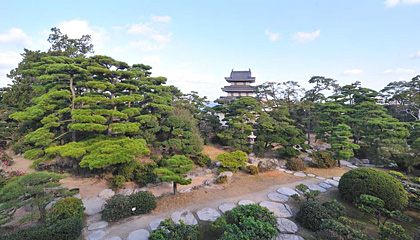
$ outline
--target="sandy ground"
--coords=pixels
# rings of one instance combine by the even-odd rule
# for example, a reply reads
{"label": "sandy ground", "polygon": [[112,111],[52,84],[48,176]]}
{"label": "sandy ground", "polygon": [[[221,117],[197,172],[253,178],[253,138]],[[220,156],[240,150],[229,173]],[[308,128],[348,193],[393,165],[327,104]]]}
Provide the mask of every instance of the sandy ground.
{"label": "sandy ground", "polygon": [[32,165],[33,161],[28,159],[26,159],[22,156],[24,155],[16,155],[9,151],[6,151],[6,152],[9,156],[13,158],[14,162],[11,166],[7,167],[3,166],[0,166],[0,170],[1,169],[8,171],[18,170],[21,171],[28,173],[30,172],[34,172],[35,170],[29,167]]}
{"label": "sandy ground", "polygon": [[218,155],[222,153],[229,152],[227,151],[222,149],[222,146],[218,145],[210,144],[208,145],[204,145],[203,148],[202,153],[207,154],[208,154],[213,161],[216,161],[217,154]]}

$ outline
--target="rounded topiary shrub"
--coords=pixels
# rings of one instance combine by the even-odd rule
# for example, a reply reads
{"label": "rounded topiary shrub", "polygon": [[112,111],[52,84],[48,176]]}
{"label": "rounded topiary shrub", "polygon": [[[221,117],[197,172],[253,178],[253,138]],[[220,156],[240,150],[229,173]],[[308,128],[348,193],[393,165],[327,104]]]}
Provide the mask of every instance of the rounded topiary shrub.
{"label": "rounded topiary shrub", "polygon": [[[132,214],[135,215],[148,213],[152,210],[156,208],[157,203],[156,202],[156,198],[151,192],[145,191],[140,191],[130,195],[129,198],[130,204],[132,208]],[[134,207],[136,209],[133,211]]]}
{"label": "rounded topiary shrub", "polygon": [[119,219],[136,215],[148,213],[156,207],[156,200],[155,196],[151,193],[146,191],[140,191],[127,196],[120,194],[116,194],[106,201],[104,208],[102,212],[102,219],[109,221],[115,221]]}
{"label": "rounded topiary shrub", "polygon": [[343,199],[354,202],[362,194],[368,194],[382,199],[385,203],[385,207],[389,210],[401,210],[408,204],[408,196],[402,184],[396,179],[383,171],[371,168],[358,168],[347,172],[341,178],[339,184],[339,192]]}
{"label": "rounded topiary shrub", "polygon": [[259,171],[258,167],[257,167],[253,165],[248,165],[248,167],[247,165],[245,169],[246,171],[246,172],[252,175],[258,175]]}
{"label": "rounded topiary shrub", "polygon": [[310,202],[305,202],[301,204],[299,211],[297,212],[296,219],[303,226],[313,231],[316,231],[321,229],[322,221],[324,219],[330,219],[332,218],[328,213],[327,209],[320,203],[315,201],[308,201]]}
{"label": "rounded topiary shrub", "polygon": [[84,212],[85,208],[83,204],[82,200],[74,197],[67,197],[57,201],[57,202],[53,204],[51,209],[47,216],[49,222],[56,222],[56,221],[75,217],[82,218],[84,217]]}
{"label": "rounded topiary shrub", "polygon": [[318,151],[311,154],[310,153],[310,157],[314,160],[312,162],[319,168],[331,168],[337,166],[337,162],[333,157],[333,156],[330,152],[326,151]]}
{"label": "rounded topiary shrub", "polygon": [[302,171],[306,169],[307,168],[307,164],[302,160],[297,158],[293,158],[288,160],[287,161],[286,165],[287,169],[294,171]]}

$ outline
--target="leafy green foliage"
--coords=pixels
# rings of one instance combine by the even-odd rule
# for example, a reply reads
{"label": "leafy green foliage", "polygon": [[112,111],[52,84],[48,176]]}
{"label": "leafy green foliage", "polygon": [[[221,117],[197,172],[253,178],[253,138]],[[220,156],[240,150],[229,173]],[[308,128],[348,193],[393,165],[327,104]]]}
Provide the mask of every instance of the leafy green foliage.
{"label": "leafy green foliage", "polygon": [[380,240],[396,240],[394,239],[403,240],[412,240],[412,239],[409,235],[405,233],[405,231],[401,225],[399,225],[392,223],[387,223],[387,224],[380,227],[378,231],[379,239]]}
{"label": "leafy green foliage", "polygon": [[211,160],[209,155],[207,154],[200,153],[196,156],[198,157],[193,158],[195,164],[196,164],[202,167],[209,167],[211,163]]}
{"label": "leafy green foliage", "polygon": [[382,199],[385,203],[385,208],[391,211],[394,210],[402,210],[407,205],[408,201],[407,194],[402,185],[398,180],[388,174],[376,169],[370,168],[357,168],[359,169],[354,169],[347,172],[341,177],[339,187],[340,195],[346,200],[355,202],[361,194],[367,194]]}
{"label": "leafy green foliage", "polygon": [[312,162],[318,167],[321,168],[331,168],[335,166],[337,166],[337,162],[333,157],[331,153],[327,151],[318,151],[311,153],[310,156],[313,160]]}
{"label": "leafy green foliage", "polygon": [[299,210],[296,215],[296,220],[306,228],[307,228],[313,231],[316,231],[321,229],[322,221],[324,219],[330,219],[332,218],[328,213],[327,209],[320,203],[315,201],[309,201],[301,204]]}
{"label": "leafy green foliage", "polygon": [[246,166],[246,162],[248,161],[246,153],[242,151],[238,150],[231,153],[225,153],[219,154],[216,158],[217,160],[221,162],[221,166],[235,172],[240,168]]}
{"label": "leafy green foliage", "polygon": [[126,181],[127,183],[127,179],[122,175],[117,175],[113,176],[110,180],[110,184],[112,188],[117,189],[121,188]]}
{"label": "leafy green foliage", "polygon": [[288,160],[287,159],[286,165],[287,169],[294,171],[302,171],[306,169],[307,168],[307,164],[302,160],[298,158],[293,158]]}
{"label": "leafy green foliage", "polygon": [[199,232],[199,226],[197,225],[188,225],[184,224],[181,220],[180,224],[176,224],[169,218],[164,221],[160,223],[158,229],[154,230],[149,236],[149,240],[179,240],[183,239],[194,240],[198,240]]}
{"label": "leafy green foliage", "polygon": [[84,208],[82,200],[74,197],[67,197],[57,201],[57,202],[53,204],[50,211],[47,215],[48,221],[52,223],[62,220],[70,218],[79,218],[83,219],[85,207]]}
{"label": "leafy green foliage", "polygon": [[[318,190],[311,190],[304,184],[300,184],[296,186],[296,189],[300,191],[303,195],[306,200],[307,201],[311,201],[309,200],[316,201],[316,199],[321,192]],[[299,196],[300,195],[294,194],[292,198],[297,201],[300,202],[301,202]]]}
{"label": "leafy green foliage", "polygon": [[164,167],[156,168],[154,171],[158,176],[161,181],[168,182],[173,182],[174,190],[175,195],[177,191],[177,184],[186,185],[190,184],[192,180],[190,179],[186,179],[186,173],[194,169],[193,162],[184,155],[176,155],[168,159],[163,161]]}
{"label": "leafy green foliage", "polygon": [[228,181],[228,177],[225,175],[223,175],[216,178],[216,184],[222,184],[227,182]]}
{"label": "leafy green foliage", "polygon": [[367,239],[367,236],[363,233],[361,231],[355,230],[348,226],[346,226],[338,221],[337,221],[333,219],[323,219],[322,222],[321,227],[321,231],[318,231],[316,235],[317,239],[323,239],[321,240],[330,239],[335,239],[340,240],[338,239],[359,240],[363,240]]}
{"label": "leafy green foliage", "polygon": [[328,201],[321,204],[327,209],[327,213],[332,217],[336,219],[340,219],[339,218],[344,216],[344,212],[345,208],[342,204],[335,199]]}
{"label": "leafy green foliage", "polygon": [[246,172],[247,172],[252,175],[258,175],[259,171],[258,167],[257,167],[253,165],[249,165],[245,167]]}

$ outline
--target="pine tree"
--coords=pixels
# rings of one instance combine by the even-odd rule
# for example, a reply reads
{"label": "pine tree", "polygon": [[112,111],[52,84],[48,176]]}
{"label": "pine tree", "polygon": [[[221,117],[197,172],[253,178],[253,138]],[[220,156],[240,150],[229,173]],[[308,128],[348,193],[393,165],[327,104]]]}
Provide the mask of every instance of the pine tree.
{"label": "pine tree", "polygon": [[164,160],[163,167],[157,168],[154,171],[163,182],[173,182],[173,191],[175,195],[177,192],[177,184],[186,185],[191,184],[192,179],[186,179],[186,173],[193,170],[193,161],[189,159],[183,155],[175,155],[168,160]]}

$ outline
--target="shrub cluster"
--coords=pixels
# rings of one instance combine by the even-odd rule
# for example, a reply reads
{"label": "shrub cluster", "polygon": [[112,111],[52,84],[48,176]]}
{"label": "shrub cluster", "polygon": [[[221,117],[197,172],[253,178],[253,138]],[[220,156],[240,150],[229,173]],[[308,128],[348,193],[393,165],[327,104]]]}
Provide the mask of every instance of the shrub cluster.
{"label": "shrub cluster", "polygon": [[246,171],[246,172],[252,175],[258,175],[259,173],[259,168],[253,165],[248,165],[248,167],[247,165],[245,169]]}
{"label": "shrub cluster", "polygon": [[399,225],[392,223],[387,223],[387,224],[380,227],[378,231],[379,239],[382,240],[397,240],[395,239],[402,240],[412,240],[412,239],[409,235],[405,233],[405,231],[401,225]]}
{"label": "shrub cluster", "polygon": [[157,176],[154,172],[154,170],[157,166],[157,164],[153,162],[154,163],[149,163],[143,164],[136,161],[130,161],[130,162],[122,165],[118,168],[115,174],[111,180],[111,186],[115,188],[120,188],[124,182],[130,181],[134,181],[140,185],[140,186],[144,186],[157,180]]}
{"label": "shrub cluster", "polygon": [[330,152],[326,151],[317,151],[310,154],[310,156],[313,160],[312,162],[319,168],[331,168],[337,166],[337,162],[333,157],[333,156]]}
{"label": "shrub cluster", "polygon": [[148,213],[156,207],[156,200],[155,196],[151,193],[146,191],[140,191],[127,196],[120,194],[115,195],[106,201],[104,208],[102,212],[102,218],[108,221],[115,221],[119,219],[135,215],[143,214]]}
{"label": "shrub cluster", "polygon": [[158,228],[151,233],[148,239],[151,240],[178,240],[182,239],[193,240],[197,240],[199,235],[199,226],[197,225],[187,225],[182,222],[179,223],[181,224],[176,224],[169,218],[159,224]]}
{"label": "shrub cluster", "polygon": [[196,164],[202,167],[209,167],[211,163],[211,159],[209,155],[207,154],[199,153],[197,156],[197,157],[192,158],[195,164]]}
{"label": "shrub cluster", "polygon": [[385,201],[385,208],[389,210],[401,210],[408,204],[408,196],[402,184],[396,179],[383,171],[371,168],[358,168],[347,172],[341,177],[339,185],[339,192],[343,199],[354,202],[363,194],[371,195],[379,198]]}
{"label": "shrub cluster", "polygon": [[307,164],[302,160],[298,158],[294,158],[287,160],[287,161],[286,165],[287,169],[294,171],[302,171],[306,169],[307,168]]}
{"label": "shrub cluster", "polygon": [[309,201],[307,202],[303,202],[300,206],[300,208],[296,215],[296,220],[306,228],[307,228],[313,231],[316,231],[321,229],[322,220],[325,219],[330,219],[332,218],[330,214],[328,212],[327,208],[325,207],[320,203],[316,201]]}
{"label": "shrub cluster", "polygon": [[222,175],[224,176],[219,176],[216,180],[216,184],[222,184],[227,182],[228,178],[229,177]]}
{"label": "shrub cluster", "polygon": [[54,222],[61,220],[75,217],[83,219],[85,207],[84,208],[82,200],[74,197],[67,197],[57,201],[56,203],[52,205],[50,212],[47,215],[48,221],[53,223]]}
{"label": "shrub cluster", "polygon": [[240,168],[245,166],[247,161],[248,161],[246,153],[242,151],[238,150],[231,153],[225,153],[219,154],[216,158],[217,160],[221,162],[221,167],[226,168],[227,168],[231,171],[235,172]]}

